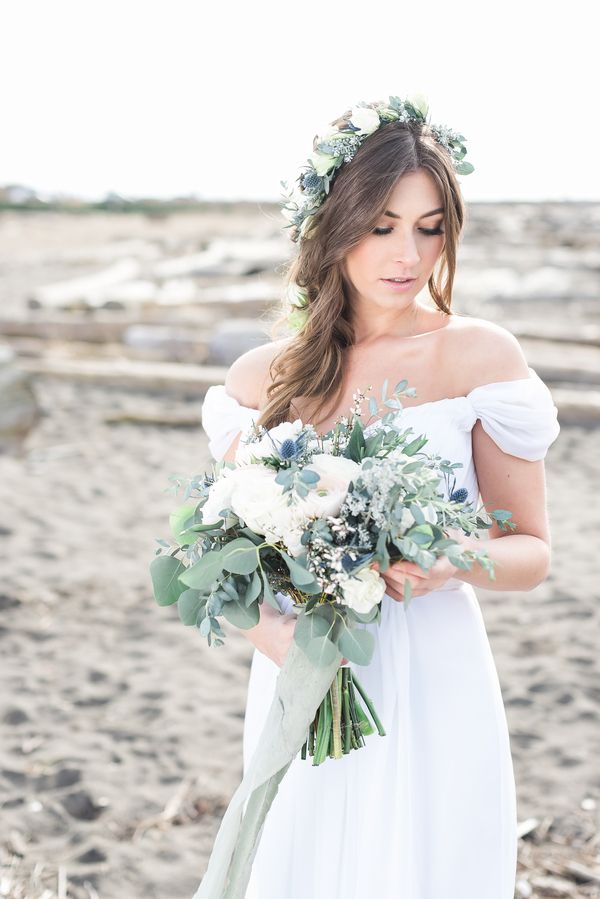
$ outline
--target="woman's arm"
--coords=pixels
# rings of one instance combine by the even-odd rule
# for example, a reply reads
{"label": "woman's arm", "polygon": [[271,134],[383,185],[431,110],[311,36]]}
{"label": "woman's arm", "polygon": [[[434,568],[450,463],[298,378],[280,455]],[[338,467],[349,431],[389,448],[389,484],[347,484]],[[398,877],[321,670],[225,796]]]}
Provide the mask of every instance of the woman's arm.
{"label": "woman's arm", "polygon": [[495,522],[488,532],[489,540],[482,540],[462,534],[453,534],[467,549],[484,549],[495,564],[495,580],[491,580],[488,574],[479,563],[474,563],[471,571],[458,570],[454,576],[471,584],[493,590],[531,590],[543,582],[549,573],[551,557],[551,542],[546,503],[545,467],[543,460],[529,461],[504,453],[484,430],[479,419],[473,429],[473,457],[482,500],[488,512],[498,508],[511,511],[516,527],[515,531],[502,531]]}
{"label": "woman's arm", "polygon": [[[452,531],[450,535],[468,549],[485,550],[495,564],[495,581],[479,563],[473,563],[470,571],[455,568],[446,558],[440,558],[427,574],[415,562],[396,562],[382,575],[388,584],[390,595],[402,601],[405,578],[410,579],[414,595],[421,595],[441,586],[451,577],[492,590],[531,590],[544,581],[550,571],[551,547],[546,501],[545,469],[544,460],[530,461],[503,452],[483,428],[481,421],[477,419],[472,431],[472,455],[482,501],[487,510],[504,509],[511,512],[517,529],[504,531],[495,523],[487,532],[488,540],[466,535],[461,531]],[[528,377],[529,372],[527,362],[517,339],[504,328],[481,321],[473,330],[468,352],[463,351],[464,394],[478,384]]]}

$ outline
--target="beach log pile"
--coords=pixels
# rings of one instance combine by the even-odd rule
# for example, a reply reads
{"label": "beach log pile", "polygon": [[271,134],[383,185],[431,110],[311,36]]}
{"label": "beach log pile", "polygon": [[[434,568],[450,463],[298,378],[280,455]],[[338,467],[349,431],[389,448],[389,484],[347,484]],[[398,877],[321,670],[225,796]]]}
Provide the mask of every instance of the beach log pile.
{"label": "beach log pile", "polygon": [[0,343],[0,452],[12,452],[20,450],[26,438],[38,419],[39,410],[32,382],[32,377],[18,365],[16,355],[13,349],[7,345]]}

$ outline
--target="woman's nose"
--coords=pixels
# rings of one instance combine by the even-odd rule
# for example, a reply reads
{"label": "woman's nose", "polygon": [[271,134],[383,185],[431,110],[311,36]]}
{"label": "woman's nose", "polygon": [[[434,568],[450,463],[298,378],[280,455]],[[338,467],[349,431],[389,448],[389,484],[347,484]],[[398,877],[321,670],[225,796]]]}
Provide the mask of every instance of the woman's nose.
{"label": "woman's nose", "polygon": [[408,237],[398,239],[398,242],[394,249],[394,255],[395,261],[399,262],[408,267],[409,266],[416,264],[420,261],[420,256],[413,236],[406,236]]}

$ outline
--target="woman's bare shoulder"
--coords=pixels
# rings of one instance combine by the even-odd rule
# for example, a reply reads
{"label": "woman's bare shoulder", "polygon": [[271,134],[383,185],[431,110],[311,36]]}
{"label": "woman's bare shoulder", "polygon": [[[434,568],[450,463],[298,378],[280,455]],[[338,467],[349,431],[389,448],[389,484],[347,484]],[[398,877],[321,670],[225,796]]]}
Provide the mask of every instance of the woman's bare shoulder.
{"label": "woman's bare shoulder", "polygon": [[518,340],[506,327],[484,319],[468,316],[457,316],[448,332],[448,345],[451,357],[460,360],[460,369],[461,393],[466,394],[476,386],[499,381],[528,377],[529,371],[527,360]]}
{"label": "woman's bare shoulder", "polygon": [[233,397],[242,405],[256,409],[262,408],[261,403],[269,378],[269,369],[273,360],[285,347],[291,338],[287,337],[254,347],[240,355],[232,364],[228,370],[225,381],[226,392]]}

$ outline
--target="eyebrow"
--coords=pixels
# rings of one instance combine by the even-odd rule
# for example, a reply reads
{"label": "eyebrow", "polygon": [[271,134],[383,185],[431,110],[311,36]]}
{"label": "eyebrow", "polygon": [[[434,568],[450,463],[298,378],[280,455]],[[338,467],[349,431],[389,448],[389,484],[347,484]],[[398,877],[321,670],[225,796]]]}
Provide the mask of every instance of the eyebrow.
{"label": "eyebrow", "polygon": [[[428,217],[438,213],[444,212],[443,206],[427,213],[423,214],[420,218]],[[400,219],[401,216],[389,210],[385,210],[384,214],[393,218]]]}

